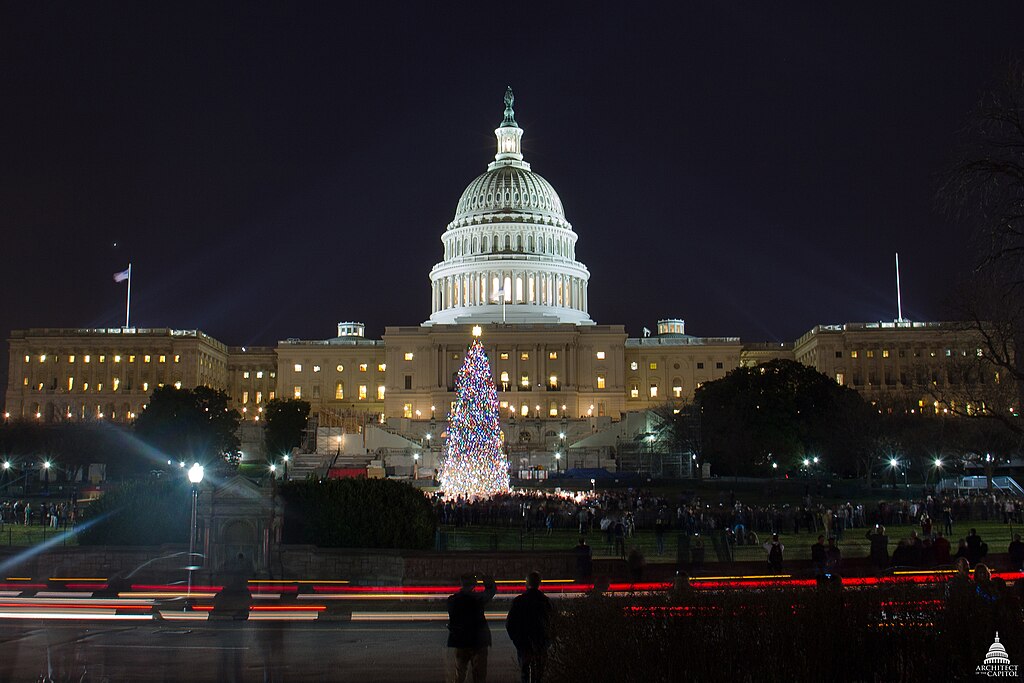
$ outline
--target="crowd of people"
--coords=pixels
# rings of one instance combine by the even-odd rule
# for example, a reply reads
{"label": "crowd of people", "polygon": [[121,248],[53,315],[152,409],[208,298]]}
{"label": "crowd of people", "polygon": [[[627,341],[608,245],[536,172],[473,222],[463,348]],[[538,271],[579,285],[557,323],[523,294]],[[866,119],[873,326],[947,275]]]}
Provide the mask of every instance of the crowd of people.
{"label": "crowd of people", "polygon": [[48,526],[53,529],[74,524],[77,510],[70,502],[41,502],[26,500],[17,500],[5,499],[0,504],[0,525],[9,524],[28,526],[34,525],[41,526]]}

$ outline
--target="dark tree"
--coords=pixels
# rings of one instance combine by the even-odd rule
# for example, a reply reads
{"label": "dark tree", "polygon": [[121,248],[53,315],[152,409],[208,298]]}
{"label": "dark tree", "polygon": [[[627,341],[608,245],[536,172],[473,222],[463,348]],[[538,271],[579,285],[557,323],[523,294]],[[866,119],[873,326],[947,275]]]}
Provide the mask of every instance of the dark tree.
{"label": "dark tree", "polygon": [[285,543],[308,543],[323,547],[426,549],[433,542],[434,516],[430,505],[422,492],[406,483],[387,479],[335,479],[325,481],[307,480],[286,482],[279,489],[286,506],[284,536]]}
{"label": "dark tree", "polygon": [[952,356],[948,381],[935,386],[936,397],[957,414],[994,420],[1016,433],[1024,434],[1019,412],[1024,398],[1024,206],[1024,68],[1020,63],[1012,65],[1004,82],[981,100],[962,134],[959,160],[945,177],[939,198],[964,226],[975,257],[974,270],[957,289],[958,316],[965,320],[965,333],[970,333],[960,354]]}
{"label": "dark tree", "polygon": [[237,434],[240,418],[238,411],[228,408],[228,396],[222,391],[204,387],[192,389],[176,389],[170,386],[163,386],[154,391],[146,408],[136,420],[135,429],[138,436],[170,459],[209,465],[220,462],[236,465],[240,457],[240,444]]}
{"label": "dark tree", "polygon": [[272,457],[280,455],[289,454],[293,448],[300,445],[303,431],[306,425],[311,406],[308,402],[298,399],[274,399],[267,404],[264,410],[264,435],[267,452]]}
{"label": "dark tree", "polygon": [[703,384],[696,392],[695,401],[700,410],[704,455],[719,471],[730,474],[767,473],[773,461],[786,468],[806,456],[819,455],[828,458],[830,469],[856,470],[855,455],[865,446],[862,437],[874,415],[855,391],[839,385],[814,369],[794,361],[774,360],[753,368],[741,367],[729,372],[724,378]]}
{"label": "dark tree", "polygon": [[140,480],[129,482],[106,494],[85,508],[78,529],[78,542],[83,545],[152,545],[187,542],[190,517],[190,489],[184,477]]}

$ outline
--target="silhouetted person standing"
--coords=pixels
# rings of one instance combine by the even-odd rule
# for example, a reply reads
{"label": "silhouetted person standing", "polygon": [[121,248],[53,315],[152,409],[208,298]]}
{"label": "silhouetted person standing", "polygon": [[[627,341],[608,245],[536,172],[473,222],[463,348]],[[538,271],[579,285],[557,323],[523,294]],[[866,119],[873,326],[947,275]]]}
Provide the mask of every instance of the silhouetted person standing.
{"label": "silhouetted person standing", "polygon": [[506,622],[506,629],[517,651],[517,655],[521,670],[521,683],[541,683],[550,642],[550,619],[552,608],[549,598],[540,591],[541,578],[539,572],[531,572],[526,579],[527,590],[513,600]]}
{"label": "silhouetted person standing", "polygon": [[484,607],[493,598],[497,591],[497,586],[493,578],[487,575],[483,575],[484,591],[479,593],[474,591],[477,581],[476,574],[466,574],[461,577],[461,589],[448,598],[449,628],[448,647],[455,648],[455,683],[464,683],[471,666],[473,683],[486,683],[488,649],[492,643],[490,631],[485,618]]}

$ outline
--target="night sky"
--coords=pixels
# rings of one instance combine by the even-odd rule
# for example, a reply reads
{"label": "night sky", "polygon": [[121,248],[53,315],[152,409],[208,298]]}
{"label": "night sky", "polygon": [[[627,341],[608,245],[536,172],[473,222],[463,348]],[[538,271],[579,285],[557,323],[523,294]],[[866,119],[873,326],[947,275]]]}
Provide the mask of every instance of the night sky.
{"label": "night sky", "polygon": [[0,335],[24,327],[122,326],[125,289],[111,275],[133,262],[132,321],[135,326],[199,328],[230,344],[271,344],[288,337],[327,338],[339,320],[361,320],[375,339],[390,325],[417,325],[429,316],[429,269],[443,257],[440,239],[462,191],[490,162],[506,84],[513,87],[526,160],[557,189],[578,237],[577,256],[590,270],[590,315],[600,324],[624,324],[632,337],[664,317],[684,317],[692,335],[737,335],[749,341],[791,341],[818,323],[891,320],[896,316],[893,251],[902,255],[904,316],[919,320],[943,319],[953,276],[967,265],[961,232],[936,210],[936,175],[953,159],[958,131],[983,92],[998,83],[1010,61],[1024,57],[1024,2],[947,3],[673,3],[466,3],[57,3],[6,2],[0,10]]}

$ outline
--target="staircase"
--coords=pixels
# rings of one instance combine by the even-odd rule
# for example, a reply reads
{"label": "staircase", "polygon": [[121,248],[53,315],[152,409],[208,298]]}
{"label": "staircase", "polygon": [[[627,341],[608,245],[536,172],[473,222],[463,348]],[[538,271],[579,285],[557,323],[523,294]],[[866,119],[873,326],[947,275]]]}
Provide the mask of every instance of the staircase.
{"label": "staircase", "polygon": [[[946,478],[942,479],[936,487],[936,492],[955,491],[970,491],[979,492],[988,490],[988,478],[984,476],[963,476]],[[1011,476],[997,476],[992,478],[992,488],[995,492],[1016,497],[1024,497],[1024,488]]]}

